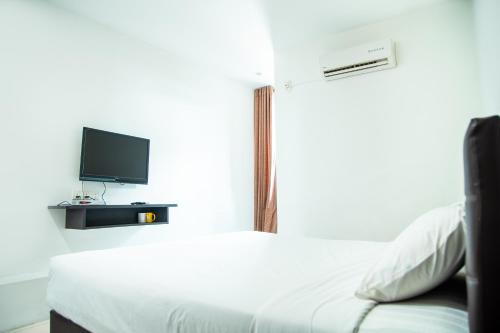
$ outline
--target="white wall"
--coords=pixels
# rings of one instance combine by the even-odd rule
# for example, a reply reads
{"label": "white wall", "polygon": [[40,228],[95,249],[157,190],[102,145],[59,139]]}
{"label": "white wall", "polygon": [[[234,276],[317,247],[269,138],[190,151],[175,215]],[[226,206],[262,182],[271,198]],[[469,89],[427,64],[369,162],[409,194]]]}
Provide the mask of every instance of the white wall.
{"label": "white wall", "polygon": [[[81,250],[114,247],[224,231],[248,230],[252,228],[253,183],[252,160],[253,87],[224,77],[173,57],[157,49],[40,1],[0,1],[0,149],[2,153],[0,171],[2,178],[0,230],[1,257],[0,262],[0,331],[48,316],[43,304],[45,281],[50,256]],[[64,229],[64,212],[47,210],[47,206],[70,198],[73,191],[79,189],[78,174],[82,126],[86,126],[151,138],[150,177],[148,186],[110,185],[106,196],[109,203],[127,203],[138,200],[161,203],[178,203],[179,207],[171,210],[171,224],[164,226],[81,231]],[[87,183],[86,189],[102,192],[102,184]]]}
{"label": "white wall", "polygon": [[500,1],[496,0],[474,0],[475,23],[477,42],[479,57],[481,85],[481,95],[483,103],[483,111],[485,116],[500,114],[500,22],[499,18],[500,12]]}
{"label": "white wall", "polygon": [[[470,117],[477,114],[480,108],[471,4],[467,1],[454,1],[440,4],[388,20],[330,36],[322,36],[306,44],[275,52],[277,90],[278,192],[279,232],[342,239],[388,240],[393,238],[418,215],[429,209],[461,199],[463,191],[461,150],[463,136]],[[329,82],[321,81],[318,57],[332,50],[390,37],[397,43],[398,68]],[[284,82],[289,80],[298,83],[312,80],[316,82],[299,85],[289,91],[284,90]]]}

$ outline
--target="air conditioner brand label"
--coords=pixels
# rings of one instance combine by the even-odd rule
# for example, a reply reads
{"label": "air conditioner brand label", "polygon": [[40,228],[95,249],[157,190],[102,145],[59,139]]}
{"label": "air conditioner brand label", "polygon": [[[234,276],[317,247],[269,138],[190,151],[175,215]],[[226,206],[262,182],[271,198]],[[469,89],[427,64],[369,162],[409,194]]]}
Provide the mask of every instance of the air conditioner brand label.
{"label": "air conditioner brand label", "polygon": [[370,53],[384,50],[384,47],[377,47],[379,48],[369,49],[368,52]]}

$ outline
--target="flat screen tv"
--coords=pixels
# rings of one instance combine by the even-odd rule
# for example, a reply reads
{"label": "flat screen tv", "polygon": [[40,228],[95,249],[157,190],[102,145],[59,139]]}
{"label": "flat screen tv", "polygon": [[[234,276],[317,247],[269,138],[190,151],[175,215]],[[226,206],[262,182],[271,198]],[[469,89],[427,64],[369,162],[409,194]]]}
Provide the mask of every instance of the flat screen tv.
{"label": "flat screen tv", "polygon": [[80,180],[85,181],[114,182],[119,183],[148,184],[149,152],[150,140],[142,138],[110,132],[84,127],[82,141],[80,171]]}

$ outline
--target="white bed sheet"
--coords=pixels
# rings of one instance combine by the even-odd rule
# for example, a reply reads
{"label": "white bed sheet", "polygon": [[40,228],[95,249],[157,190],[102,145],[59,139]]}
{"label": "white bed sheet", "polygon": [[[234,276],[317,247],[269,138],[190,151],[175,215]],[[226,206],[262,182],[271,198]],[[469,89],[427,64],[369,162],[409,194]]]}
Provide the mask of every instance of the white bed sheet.
{"label": "white bed sheet", "polygon": [[52,259],[47,299],[50,307],[93,333],[136,333],[205,332],[230,333],[321,332],[348,333],[357,331],[361,323],[361,333],[388,332],[379,328],[387,324],[387,311],[379,311],[374,302],[357,299],[353,294],[363,274],[386,243],[285,238],[263,233],[243,232],[208,237],[194,240],[167,242],[159,244],[99,251],[91,251],[59,256]]}
{"label": "white bed sheet", "polygon": [[468,323],[465,275],[459,274],[443,285],[434,290],[424,295],[407,301],[384,304],[379,304],[373,308],[363,321],[360,327],[359,333],[469,333]]}

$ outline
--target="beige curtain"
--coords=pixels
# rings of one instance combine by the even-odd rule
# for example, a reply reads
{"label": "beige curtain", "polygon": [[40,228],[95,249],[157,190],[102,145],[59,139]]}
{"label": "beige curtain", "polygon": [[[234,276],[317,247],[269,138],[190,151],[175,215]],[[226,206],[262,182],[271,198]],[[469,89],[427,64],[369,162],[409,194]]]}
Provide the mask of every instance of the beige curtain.
{"label": "beige curtain", "polygon": [[275,233],[277,232],[277,209],[275,159],[274,119],[273,100],[274,88],[269,86],[258,89],[254,91],[254,230]]}

